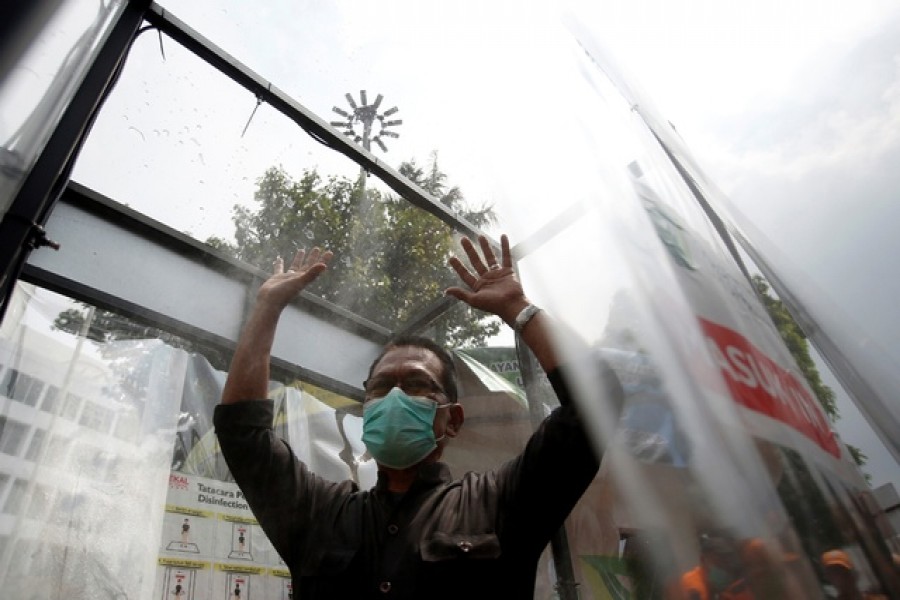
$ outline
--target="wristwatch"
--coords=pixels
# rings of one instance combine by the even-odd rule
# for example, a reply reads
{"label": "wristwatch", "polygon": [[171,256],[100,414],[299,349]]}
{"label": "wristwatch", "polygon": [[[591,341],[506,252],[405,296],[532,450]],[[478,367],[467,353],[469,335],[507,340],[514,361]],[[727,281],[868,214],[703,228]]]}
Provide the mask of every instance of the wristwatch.
{"label": "wristwatch", "polygon": [[529,321],[538,313],[543,310],[533,304],[528,304],[516,317],[513,323],[513,329],[517,334],[521,335],[522,331]]}

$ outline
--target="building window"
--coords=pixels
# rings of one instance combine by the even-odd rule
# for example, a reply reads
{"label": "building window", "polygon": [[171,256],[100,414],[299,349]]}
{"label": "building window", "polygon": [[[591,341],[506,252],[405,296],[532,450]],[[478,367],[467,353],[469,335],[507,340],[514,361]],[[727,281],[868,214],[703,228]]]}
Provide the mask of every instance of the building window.
{"label": "building window", "polygon": [[47,511],[52,502],[52,490],[42,485],[35,485],[25,514],[30,518],[41,519]]}
{"label": "building window", "polygon": [[19,514],[24,504],[25,495],[27,490],[28,482],[22,479],[16,479],[13,483],[12,487],[5,503],[3,511],[9,514]]}
{"label": "building window", "polygon": [[38,460],[47,435],[46,431],[42,429],[35,429],[27,450],[25,456],[26,460],[34,461]]}
{"label": "building window", "polygon": [[57,412],[60,402],[60,391],[58,387],[51,384],[52,385],[48,385],[47,390],[40,408],[43,411],[53,414]]}
{"label": "building window", "polygon": [[69,451],[71,440],[61,435],[53,435],[50,440],[44,463],[47,464],[60,464],[65,460]]}
{"label": "building window", "polygon": [[133,409],[126,412],[121,412],[116,422],[115,427],[113,432],[116,437],[123,440],[136,440],[140,433],[140,424],[138,415]]}
{"label": "building window", "polygon": [[28,426],[20,422],[9,419],[3,419],[0,423],[0,452],[14,456],[18,456],[21,450],[28,430]]}
{"label": "building window", "polygon": [[83,399],[78,395],[69,393],[65,398],[62,413],[63,417],[69,420],[75,421],[78,415],[78,412]]}
{"label": "building window", "polygon": [[11,368],[5,372],[2,382],[0,382],[0,392],[11,399],[18,375],[18,371]]}
{"label": "building window", "polygon": [[31,406],[35,406],[44,386],[43,382],[31,376],[13,369],[9,369],[0,385],[0,388],[6,396],[10,398]]}
{"label": "building window", "polygon": [[113,418],[113,411],[90,401],[86,401],[79,422],[79,424],[102,433],[107,433],[111,426]]}

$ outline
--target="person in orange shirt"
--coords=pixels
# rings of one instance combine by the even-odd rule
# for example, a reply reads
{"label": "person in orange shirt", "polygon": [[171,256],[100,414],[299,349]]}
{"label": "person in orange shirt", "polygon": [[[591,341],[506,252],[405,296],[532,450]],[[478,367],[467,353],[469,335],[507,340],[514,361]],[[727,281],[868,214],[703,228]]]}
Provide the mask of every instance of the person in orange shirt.
{"label": "person in orange shirt", "polygon": [[681,576],[681,590],[686,600],[754,600],[753,594],[743,573],[737,541],[727,534],[721,532],[705,533],[700,536],[700,564]]}
{"label": "person in orange shirt", "polygon": [[821,559],[826,580],[837,590],[836,600],[886,600],[886,596],[877,593],[861,592],[857,585],[857,574],[849,554],[842,550],[834,549],[823,553]]}

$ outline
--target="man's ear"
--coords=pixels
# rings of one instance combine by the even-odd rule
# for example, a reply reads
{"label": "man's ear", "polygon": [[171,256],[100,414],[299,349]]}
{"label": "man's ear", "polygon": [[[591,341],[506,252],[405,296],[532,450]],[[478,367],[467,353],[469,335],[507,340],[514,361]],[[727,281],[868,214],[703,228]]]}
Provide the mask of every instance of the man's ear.
{"label": "man's ear", "polygon": [[456,437],[462,427],[464,420],[464,411],[462,406],[458,403],[454,403],[447,409],[449,412],[449,417],[445,431],[445,435],[449,437]]}

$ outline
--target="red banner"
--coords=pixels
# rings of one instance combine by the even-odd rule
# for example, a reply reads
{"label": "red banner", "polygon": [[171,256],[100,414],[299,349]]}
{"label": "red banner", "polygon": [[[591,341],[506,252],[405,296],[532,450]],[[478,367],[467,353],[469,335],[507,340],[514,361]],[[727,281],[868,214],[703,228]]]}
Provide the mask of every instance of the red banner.
{"label": "red banner", "polygon": [[840,458],[840,450],[824,413],[816,400],[798,378],[772,360],[739,333],[721,325],[699,318],[701,325],[707,337],[710,352],[725,376],[732,395],[739,404],[784,423],[808,437],[833,456]]}

